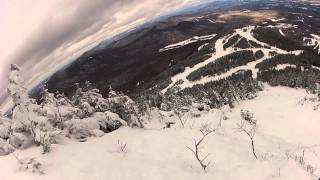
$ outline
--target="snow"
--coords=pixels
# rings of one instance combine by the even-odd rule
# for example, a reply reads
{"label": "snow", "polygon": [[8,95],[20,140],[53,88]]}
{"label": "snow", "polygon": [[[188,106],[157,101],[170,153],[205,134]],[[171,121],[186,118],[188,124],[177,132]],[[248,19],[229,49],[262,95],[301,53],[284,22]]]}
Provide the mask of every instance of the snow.
{"label": "snow", "polygon": [[315,69],[320,70],[320,67],[314,66],[310,66]]}
{"label": "snow", "polygon": [[278,23],[275,25],[269,25],[265,27],[272,28],[277,28],[279,32],[282,36],[285,36],[285,32],[284,34],[283,29],[287,29],[298,28],[298,25],[294,25],[285,23]]}
{"label": "snow", "polygon": [[[298,25],[289,24],[285,23],[278,23],[275,25],[269,25],[265,27],[271,28],[275,28],[279,29],[279,31],[282,31],[282,29],[287,29],[298,28]],[[283,34],[281,32],[279,33]]]}
{"label": "snow", "polygon": [[210,43],[206,43],[202,45],[198,48],[198,52],[199,51],[209,44]]}
{"label": "snow", "polygon": [[279,64],[274,68],[277,70],[281,70],[287,68],[287,67],[296,68],[296,65],[288,64]]}
{"label": "snow", "polygon": [[166,46],[165,47],[160,49],[159,52],[163,52],[169,50],[176,49],[187,45],[193,43],[200,41],[203,41],[212,39],[218,34],[210,34],[212,35],[200,36],[195,36],[184,41],[183,41],[173,44]]}
{"label": "snow", "polygon": [[211,19],[207,19],[208,21],[212,23],[217,23],[215,21]]}
{"label": "snow", "polygon": [[279,33],[283,36],[285,36],[285,35],[281,29],[279,29]]}
{"label": "snow", "polygon": [[308,46],[314,46],[315,51],[316,50],[318,49],[318,54],[320,54],[320,36],[315,34],[311,34],[311,38],[304,38],[303,40],[308,43],[305,44]]}
{"label": "snow", "polygon": [[273,22],[279,22],[285,20],[285,18],[277,18],[279,19],[273,18],[269,18],[269,20],[271,20]]}
{"label": "snow", "polygon": [[[186,66],[184,72],[177,74],[171,78],[171,84],[162,90],[161,93],[165,94],[169,88],[172,88],[178,81],[182,80],[184,82],[177,86],[181,89],[193,86],[197,84],[204,84],[209,82],[214,81],[231,76],[231,75],[239,70],[251,70],[253,73],[253,77],[257,76],[258,69],[255,68],[255,65],[271,57],[268,53],[274,51],[279,54],[291,54],[298,55],[304,51],[299,50],[293,51],[288,51],[280,49],[276,47],[271,46],[266,43],[258,41],[253,35],[252,32],[255,27],[253,26],[249,26],[244,28],[235,30],[235,33],[223,37],[217,40],[215,44],[215,48],[216,52],[212,54],[212,57],[204,61],[197,64],[191,68]],[[216,76],[209,76],[203,77],[197,81],[189,81],[187,78],[188,75],[197,70],[222,57],[235,52],[242,51],[242,49],[236,49],[232,47],[232,46],[226,49],[223,48],[224,42],[228,42],[228,40],[236,35],[240,35],[241,37],[254,42],[262,46],[263,48],[249,48],[245,50],[251,50],[255,52],[259,50],[263,51],[265,55],[264,57],[260,59],[253,62],[248,63],[247,65],[234,68],[227,72]],[[269,46],[271,48],[264,48]]]}
{"label": "snow", "polygon": [[289,24],[285,23],[278,23],[275,27],[279,28],[280,29],[285,29],[294,28],[298,28],[298,25]]}
{"label": "snow", "polygon": [[[0,157],[1,180],[89,180],[102,180],[106,179],[113,180],[175,180],[179,179],[188,180],[201,179],[199,180],[214,179],[228,180],[235,179],[271,179],[310,180],[320,178],[320,169],[315,170],[314,175],[310,175],[302,165],[293,158],[304,152],[304,163],[314,167],[320,167],[320,149],[319,140],[320,112],[313,110],[312,104],[299,105],[300,100],[309,95],[304,90],[281,87],[270,87],[266,85],[265,90],[259,93],[256,99],[241,102],[233,109],[226,113],[228,120],[223,120],[221,128],[218,128],[219,118],[217,118],[220,110],[214,109],[209,112],[202,113],[200,118],[189,118],[184,129],[179,127],[179,121],[175,118],[164,116],[171,121],[175,119],[176,123],[171,129],[161,129],[165,125],[154,115],[145,129],[134,129],[125,127],[99,138],[91,138],[87,141],[81,143],[65,139],[58,145],[53,145],[51,153],[43,155],[38,147],[34,147],[14,152],[19,158],[34,157],[44,165],[45,175],[39,175],[26,172],[19,172],[17,160],[11,155]],[[193,155],[185,146],[193,146],[193,138],[200,138],[199,128],[204,124],[218,130],[204,139],[201,154],[210,154],[207,160],[213,163],[208,168],[207,173],[202,172]],[[255,160],[251,152],[249,138],[245,135],[234,130],[240,121],[240,112],[242,108],[253,113],[258,125],[258,129],[255,138],[256,151],[259,159]],[[125,150],[120,149],[125,145]]]}

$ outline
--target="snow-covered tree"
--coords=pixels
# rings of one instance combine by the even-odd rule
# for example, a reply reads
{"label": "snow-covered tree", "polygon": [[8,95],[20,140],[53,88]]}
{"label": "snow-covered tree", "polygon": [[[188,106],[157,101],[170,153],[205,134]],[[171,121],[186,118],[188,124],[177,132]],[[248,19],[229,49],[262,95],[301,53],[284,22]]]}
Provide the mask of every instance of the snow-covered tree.
{"label": "snow-covered tree", "polygon": [[4,139],[8,139],[11,133],[11,126],[12,122],[7,118],[3,116],[1,110],[0,112],[0,138]]}
{"label": "snow-covered tree", "polygon": [[10,69],[11,70],[9,74],[8,82],[9,82],[7,89],[8,92],[11,96],[14,104],[17,105],[21,105],[23,106],[26,102],[27,104],[28,97],[26,89],[23,85],[23,79],[20,74],[20,70],[19,66],[15,64],[11,64]]}
{"label": "snow-covered tree", "polygon": [[139,109],[137,104],[129,97],[125,95],[122,93],[118,93],[113,90],[110,86],[108,97],[108,102],[110,107],[110,111],[119,114],[120,117],[128,122],[129,127],[138,127],[142,128],[143,126],[142,119],[142,115]]}
{"label": "snow-covered tree", "polygon": [[169,93],[164,97],[162,105],[162,110],[168,111],[169,110],[173,111],[173,112],[178,119],[180,123],[183,129],[187,121],[184,116],[191,108],[190,105],[192,104],[192,100],[189,102],[185,99],[178,95],[174,93]]}
{"label": "snow-covered tree", "polygon": [[120,94],[119,94],[115,91],[113,90],[112,86],[109,86],[109,89],[108,98],[115,98],[120,96]]}
{"label": "snow-covered tree", "polygon": [[318,99],[319,102],[320,100],[320,84],[318,83],[316,83],[316,92]]}
{"label": "snow-covered tree", "polygon": [[[64,94],[56,93],[50,93],[47,89],[43,88],[41,94],[40,104],[37,104],[36,100],[29,98],[26,89],[23,85],[23,80],[20,74],[20,68],[16,65],[11,65],[11,71],[9,75],[9,80],[8,91],[13,100],[14,104],[12,115],[12,123],[5,123],[1,119],[0,124],[0,139],[8,139],[9,144],[16,148],[27,147],[30,141],[42,147],[45,154],[50,151],[51,144],[56,142],[56,136],[62,133],[70,137],[77,139],[81,139],[90,136],[102,136],[104,133],[112,131],[122,126],[128,125],[132,127],[143,127],[141,115],[140,111],[136,103],[130,98],[122,93],[114,92],[110,86],[110,91],[108,98],[104,98],[97,88],[87,81],[82,89],[77,83],[77,88],[74,96],[69,100]],[[9,146],[1,141],[3,151],[7,152]]]}
{"label": "snow-covered tree", "polygon": [[94,86],[86,80],[85,87],[81,88],[78,83],[77,85],[76,83],[77,89],[75,93],[75,94],[71,99],[72,104],[80,110],[80,117],[83,118],[90,117],[93,113],[98,112],[103,112],[109,109],[108,101],[102,96],[99,89],[93,88]]}
{"label": "snow-covered tree", "polygon": [[11,64],[10,70],[11,70],[9,74],[7,91],[12,98],[12,100],[14,104],[13,114],[12,118],[14,122],[13,127],[14,131],[19,131],[28,130],[31,125],[31,121],[30,112],[32,111],[30,108],[31,103],[29,98],[28,97],[26,88],[23,85],[23,79],[20,74],[20,70],[19,66],[15,64]]}
{"label": "snow-covered tree", "polygon": [[[20,69],[17,65],[13,64],[11,66],[11,71],[9,75],[9,83],[7,88],[9,93],[12,98],[14,105],[15,105],[12,114],[12,118],[13,122],[11,127],[13,131],[9,141],[17,148],[22,147],[23,143],[28,141],[27,139],[31,138],[36,144],[40,145],[44,145],[48,140],[55,135],[55,128],[53,128],[47,117],[43,112],[43,106],[37,105],[35,100],[29,98],[26,89],[23,85],[23,79],[20,74]],[[52,94],[46,92],[44,96],[44,103],[47,104],[54,103],[56,100]]]}

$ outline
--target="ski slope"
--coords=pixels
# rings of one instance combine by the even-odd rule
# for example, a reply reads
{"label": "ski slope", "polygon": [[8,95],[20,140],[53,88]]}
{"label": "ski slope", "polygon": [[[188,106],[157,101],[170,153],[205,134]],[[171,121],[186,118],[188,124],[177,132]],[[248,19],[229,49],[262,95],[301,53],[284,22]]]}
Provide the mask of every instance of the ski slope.
{"label": "ski slope", "polygon": [[[304,51],[300,50],[292,51],[287,51],[270,45],[266,43],[258,41],[253,35],[252,32],[255,27],[253,26],[249,26],[244,28],[235,30],[235,33],[223,37],[217,40],[215,44],[215,48],[216,52],[212,54],[212,57],[202,62],[197,64],[193,68],[187,67],[185,68],[184,72],[177,74],[171,78],[172,83],[161,91],[164,95],[167,91],[167,90],[175,86],[179,87],[181,90],[186,88],[191,87],[197,84],[203,84],[207,83],[211,81],[215,81],[230,76],[239,70],[251,70],[253,73],[253,77],[257,76],[258,69],[255,68],[256,64],[257,64],[267,59],[272,57],[269,53],[273,51],[279,54],[291,54],[298,55]],[[260,50],[264,52],[264,57],[253,62],[247,64],[247,65],[234,68],[225,73],[215,76],[209,76],[203,77],[197,81],[189,81],[186,77],[193,72],[213,62],[222,57],[235,52],[241,51],[244,49],[235,48],[232,46],[225,49],[223,48],[224,44],[228,42],[228,40],[236,35],[240,35],[243,38],[247,39],[248,41],[252,41],[262,46],[262,48],[248,48],[245,50],[251,50],[254,52]],[[183,83],[176,85],[177,82],[182,80]]]}
{"label": "ski slope", "polygon": [[217,34],[210,34],[212,35],[200,36],[195,36],[184,41],[169,45],[163,48],[159,49],[159,52],[163,52],[169,50],[180,48],[189,44],[194,43],[200,41],[210,40],[214,38]]}
{"label": "ski slope", "polygon": [[319,36],[315,34],[311,34],[311,37],[313,38],[305,38],[302,40],[307,41],[307,44],[305,45],[310,46],[314,46],[314,49],[317,50],[318,50],[318,54],[320,54],[320,36]]}

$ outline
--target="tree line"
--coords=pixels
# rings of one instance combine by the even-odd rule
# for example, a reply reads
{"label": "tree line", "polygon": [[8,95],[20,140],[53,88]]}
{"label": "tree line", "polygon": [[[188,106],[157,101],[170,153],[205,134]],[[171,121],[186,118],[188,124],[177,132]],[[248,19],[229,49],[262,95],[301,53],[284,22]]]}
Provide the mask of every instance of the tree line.
{"label": "tree line", "polygon": [[215,61],[210,63],[203,67],[193,72],[189,75],[188,74],[187,79],[191,81],[195,81],[201,79],[201,77],[211,75],[209,76],[219,75],[226,72],[231,69],[239,66],[246,65],[247,63],[255,61],[257,58],[261,56],[261,52],[258,53],[256,57],[252,50],[244,50],[242,51],[238,51],[220,58]]}

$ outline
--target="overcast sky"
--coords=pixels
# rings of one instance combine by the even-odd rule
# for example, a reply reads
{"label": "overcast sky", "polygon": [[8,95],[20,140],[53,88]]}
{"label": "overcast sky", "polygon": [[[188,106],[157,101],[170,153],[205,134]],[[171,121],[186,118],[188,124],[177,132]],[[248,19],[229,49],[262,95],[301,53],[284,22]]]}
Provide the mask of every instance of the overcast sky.
{"label": "overcast sky", "polygon": [[100,41],[131,28],[146,21],[195,1],[196,0],[0,0],[0,24],[1,22],[0,35],[0,101],[4,94],[7,81],[8,68],[10,63],[16,63],[23,68],[23,74],[26,80],[27,84],[33,83],[51,73]]}

